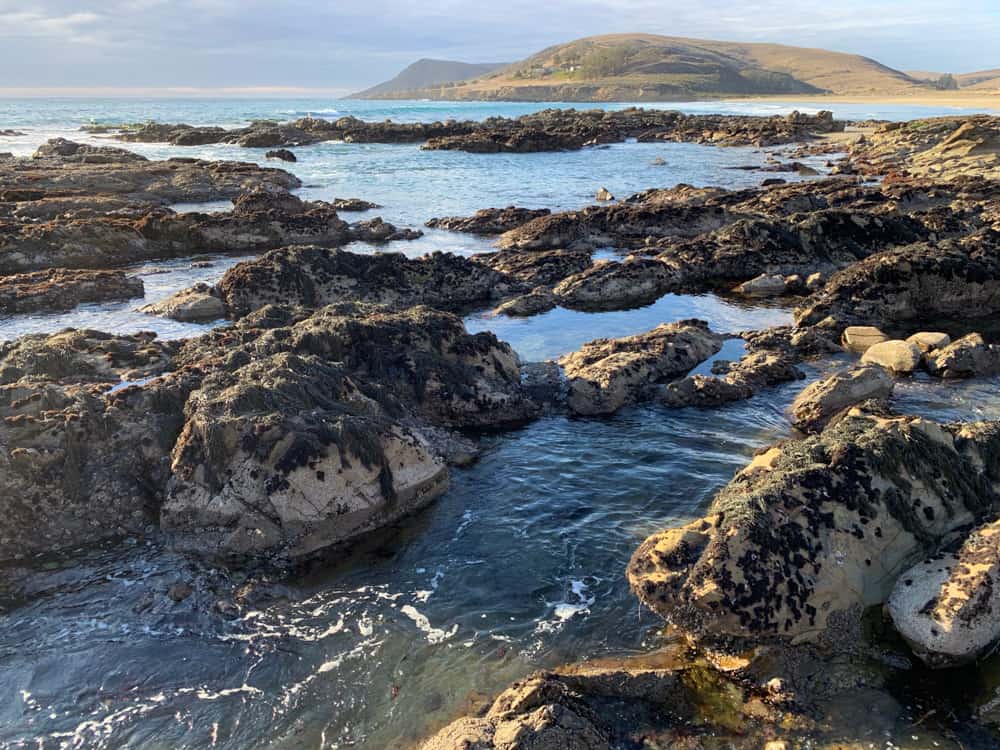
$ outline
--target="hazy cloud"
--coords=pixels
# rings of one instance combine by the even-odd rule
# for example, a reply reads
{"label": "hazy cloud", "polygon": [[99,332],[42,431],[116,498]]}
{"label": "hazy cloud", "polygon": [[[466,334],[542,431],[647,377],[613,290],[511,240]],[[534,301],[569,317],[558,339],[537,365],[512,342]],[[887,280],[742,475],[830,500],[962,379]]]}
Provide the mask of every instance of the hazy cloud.
{"label": "hazy cloud", "polygon": [[740,41],[769,41],[866,54],[894,67],[958,72],[1000,66],[995,40],[1000,38],[1000,1],[967,0],[949,5],[936,0],[837,0],[807,5],[775,0],[719,0],[703,8],[681,0],[516,0],[478,5],[457,0],[417,3],[394,0],[290,0],[280,3],[269,0],[35,0],[29,6],[22,1],[0,0],[0,87],[153,87],[186,86],[214,87],[283,86],[353,89],[382,80],[419,57],[439,57],[472,61],[516,60],[548,45],[592,34],[633,31]]}

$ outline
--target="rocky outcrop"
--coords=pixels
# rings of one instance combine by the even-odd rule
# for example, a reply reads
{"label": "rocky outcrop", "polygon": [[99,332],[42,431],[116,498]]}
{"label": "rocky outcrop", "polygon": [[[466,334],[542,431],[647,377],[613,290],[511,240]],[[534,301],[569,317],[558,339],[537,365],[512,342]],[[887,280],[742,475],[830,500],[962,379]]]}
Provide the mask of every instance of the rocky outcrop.
{"label": "rocky outcrop", "polygon": [[654,386],[665,379],[682,375],[720,350],[725,337],[711,332],[704,321],[688,320],[659,326],[648,333],[617,339],[600,339],[587,343],[578,351],[560,359],[569,383],[568,406],[573,413],[584,415],[611,414],[623,406],[650,397]]}
{"label": "rocky outcrop", "polygon": [[1000,639],[1000,532],[1000,521],[993,521],[977,529],[962,542],[953,544],[954,549],[943,551],[905,571],[897,581],[888,602],[888,610],[896,628],[921,658],[932,667],[948,667],[967,663],[979,657]]}
{"label": "rocky outcrop", "polygon": [[369,306],[341,305],[315,311],[267,306],[232,327],[181,342],[161,344],[150,335],[119,337],[84,331],[23,338],[0,347],[0,494],[9,499],[0,526],[0,560],[57,550],[121,534],[147,534],[158,522],[173,533],[178,544],[199,554],[239,560],[249,556],[284,561],[333,545],[396,519],[430,501],[446,487],[453,430],[515,426],[533,418],[540,409],[523,390],[517,356],[490,334],[468,335],[456,316],[420,307],[397,312]]}
{"label": "rocky outcrop", "polygon": [[330,203],[337,211],[352,212],[362,212],[380,208],[382,207],[378,204],[358,198],[334,198]]}
{"label": "rocky outcrop", "polygon": [[607,311],[633,308],[651,304],[675,287],[675,276],[666,265],[657,260],[631,256],[622,261],[599,261],[585,270],[564,279],[553,289],[562,305],[574,309],[590,311]]}
{"label": "rocky outcrop", "polygon": [[627,570],[631,587],[645,604],[697,638],[709,641],[761,642],[771,639],[788,643],[836,639],[838,630],[856,622],[864,608],[887,601],[897,579],[913,564],[933,553],[944,539],[967,525],[991,517],[998,507],[1000,482],[992,457],[1000,445],[995,422],[945,427],[915,417],[884,418],[855,410],[816,436],[780,444],[760,454],[717,495],[704,519],[647,538],[634,555]]}
{"label": "rocky outcrop", "polygon": [[504,233],[542,216],[546,216],[551,213],[549,209],[530,209],[511,206],[504,208],[489,208],[479,210],[471,217],[452,217],[434,218],[426,222],[426,227],[483,235],[495,235]]}
{"label": "rocky outcrop", "polygon": [[584,271],[592,266],[591,253],[587,251],[554,250],[550,251],[526,252],[502,251],[498,253],[487,253],[476,255],[471,258],[474,262],[481,263],[499,272],[533,287],[539,285],[554,286],[564,279]]}
{"label": "rocky outcrop", "polygon": [[944,317],[973,318],[995,314],[1000,308],[1000,234],[986,232],[963,240],[915,244],[875,254],[834,275],[823,289],[796,310],[796,322],[801,325],[821,325],[838,328],[850,325],[876,325]]}
{"label": "rocky outcrop", "polygon": [[295,154],[291,151],[287,149],[277,149],[269,151],[265,154],[265,158],[270,159],[275,159],[287,162],[297,162],[298,160]]}
{"label": "rocky outcrop", "polygon": [[793,426],[804,432],[820,431],[828,422],[847,409],[870,400],[886,400],[891,394],[895,383],[883,368],[872,365],[839,372],[809,385],[794,401],[791,408]]}
{"label": "rocky outcrop", "polygon": [[1000,118],[987,115],[952,116],[884,124],[851,149],[851,160],[855,168],[864,173],[873,174],[900,173],[917,176],[931,176],[947,179],[968,175],[986,176],[995,179],[1000,178]]}
{"label": "rocky outcrop", "polygon": [[61,269],[6,276],[0,276],[0,314],[14,314],[41,313],[68,310],[85,303],[120,301],[143,296],[144,288],[142,280],[119,271],[84,271]]}
{"label": "rocky outcrop", "polygon": [[272,251],[257,259],[239,264],[227,272],[216,287],[232,317],[241,317],[268,304],[293,304],[314,307],[345,301],[369,302],[401,308],[419,304],[454,310],[470,305],[486,303],[520,287],[516,282],[480,263],[456,255],[436,253],[417,259],[410,259],[400,254],[377,253],[368,255],[313,246],[297,246]]}

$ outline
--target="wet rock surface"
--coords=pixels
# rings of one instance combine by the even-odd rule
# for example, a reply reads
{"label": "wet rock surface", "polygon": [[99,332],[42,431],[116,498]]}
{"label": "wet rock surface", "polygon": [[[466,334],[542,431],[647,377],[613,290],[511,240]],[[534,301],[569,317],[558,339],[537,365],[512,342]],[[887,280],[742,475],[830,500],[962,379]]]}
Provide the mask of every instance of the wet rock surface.
{"label": "wet rock surface", "polygon": [[568,404],[571,411],[581,415],[611,414],[623,406],[648,397],[653,386],[662,380],[681,375],[720,350],[724,337],[711,331],[703,321],[690,320],[662,325],[647,333],[619,339],[601,339],[590,342],[577,351],[560,359],[568,381]]}
{"label": "wet rock surface", "polygon": [[797,396],[791,408],[793,423],[797,428],[805,432],[817,431],[846,409],[870,400],[884,401],[892,394],[894,381],[883,368],[875,365],[869,365],[837,373],[827,378],[813,383]]}
{"label": "wet rock surface", "polygon": [[854,411],[816,436],[780,444],[758,455],[714,500],[705,519],[651,536],[636,552],[627,570],[631,587],[646,605],[702,640],[817,642],[860,617],[863,608],[886,602],[898,577],[910,566],[933,552],[947,536],[994,515],[997,508],[997,476],[990,463],[998,444],[994,422],[948,427],[916,418],[890,418]]}
{"label": "wet rock surface", "polygon": [[484,235],[497,235],[511,230],[532,220],[551,213],[549,209],[532,209],[510,206],[505,208],[483,209],[468,217],[452,217],[434,218],[425,223],[427,227]]}
{"label": "wet rock surface", "polygon": [[150,336],[118,337],[83,331],[20,339],[1,348],[3,495],[19,499],[9,506],[0,530],[2,559],[86,543],[118,534],[148,534],[158,523],[175,534],[181,547],[219,558],[263,557],[281,562],[341,542],[415,510],[447,487],[447,465],[419,425],[446,429],[499,427],[520,424],[536,415],[539,408],[523,393],[516,355],[489,334],[469,335],[455,316],[421,307],[400,312],[350,305],[317,310],[268,307],[233,328],[182,342],[161,345]]}

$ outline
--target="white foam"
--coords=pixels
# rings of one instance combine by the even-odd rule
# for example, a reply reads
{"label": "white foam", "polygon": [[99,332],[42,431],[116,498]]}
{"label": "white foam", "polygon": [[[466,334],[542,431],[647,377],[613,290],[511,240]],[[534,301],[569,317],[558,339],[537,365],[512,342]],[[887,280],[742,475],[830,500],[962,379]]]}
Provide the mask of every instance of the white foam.
{"label": "white foam", "polygon": [[458,625],[456,624],[448,631],[438,628],[432,627],[427,617],[411,605],[405,605],[399,610],[413,621],[418,629],[425,633],[428,642],[433,644],[440,643],[453,637],[458,632]]}

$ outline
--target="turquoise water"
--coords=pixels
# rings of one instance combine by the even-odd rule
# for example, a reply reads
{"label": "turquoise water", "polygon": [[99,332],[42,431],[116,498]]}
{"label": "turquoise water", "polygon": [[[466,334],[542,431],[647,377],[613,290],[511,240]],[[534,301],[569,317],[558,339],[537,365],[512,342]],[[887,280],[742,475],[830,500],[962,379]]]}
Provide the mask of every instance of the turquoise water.
{"label": "turquoise water", "polygon": [[[603,655],[628,653],[656,646],[660,621],[637,606],[624,581],[624,563],[643,538],[658,528],[694,517],[756,449],[788,434],[787,408],[804,381],[767,390],[749,401],[714,410],[633,408],[606,419],[545,418],[518,431],[486,437],[480,462],[454,472],[452,489],[425,511],[292,578],[264,588],[230,619],[210,606],[228,587],[223,574],[181,557],[158,544],[113,546],[0,573],[0,715],[0,748],[397,748],[438,727],[534,669]],[[429,217],[512,203],[561,209],[587,205],[602,184],[619,194],[682,182],[736,186],[757,184],[763,175],[724,168],[766,160],[763,150],[630,143],[594,151],[529,155],[481,155],[421,151],[415,146],[321,144],[297,150],[300,162],[287,166],[304,180],[306,197],[357,196],[385,204],[377,213],[398,224],[419,226]],[[535,105],[341,102],[336,101],[0,100],[0,127],[24,128],[28,136],[0,140],[0,149],[26,154],[53,134],[79,138],[81,122],[151,119],[236,125],[252,118],[345,115],[412,120],[523,114]],[[679,318],[701,316],[721,332],[788,323],[788,309],[738,303],[712,295],[668,296],[643,309],[591,314],[558,309],[523,321],[492,317],[485,311],[467,317],[469,330],[493,330],[528,360],[556,357],[595,337],[636,333]],[[0,318],[0,339],[77,324],[121,332],[150,328],[172,338],[206,330],[141,315],[136,302],[86,306],[65,314]],[[956,385],[944,390],[919,380],[900,390],[906,408],[952,419],[975,415],[996,387]],[[131,269],[145,279],[148,302],[201,280],[213,281],[239,259],[216,258],[208,269],[179,260]],[[489,240],[430,231],[423,239],[390,247],[413,255],[439,249],[468,254],[491,250]],[[134,145],[150,157],[185,155],[258,160],[260,151],[218,146],[186,149],[156,145]],[[738,102],[680,105],[688,111],[784,112],[795,106]],[[879,111],[836,107],[839,117],[912,117],[934,113],[894,107]],[[164,593],[176,581],[192,581],[199,594],[176,605]],[[879,746],[917,747],[903,731],[875,738]]]}

